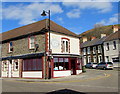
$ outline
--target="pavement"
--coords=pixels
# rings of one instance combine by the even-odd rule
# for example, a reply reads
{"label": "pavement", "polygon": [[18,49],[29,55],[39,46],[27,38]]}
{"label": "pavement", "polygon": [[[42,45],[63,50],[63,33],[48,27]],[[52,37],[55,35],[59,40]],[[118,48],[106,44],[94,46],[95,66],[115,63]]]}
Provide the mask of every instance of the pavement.
{"label": "pavement", "polygon": [[[91,70],[90,72],[89,69],[86,70],[87,72],[76,75],[72,75],[70,76],[58,78],[44,79],[33,79],[19,78],[2,78],[3,80],[16,81],[31,82],[74,82],[79,80],[80,81],[89,80],[103,78],[111,75],[104,73],[103,72],[103,71],[98,70],[98,71],[94,73],[93,71],[93,74]],[[93,70],[94,72],[94,69]]]}

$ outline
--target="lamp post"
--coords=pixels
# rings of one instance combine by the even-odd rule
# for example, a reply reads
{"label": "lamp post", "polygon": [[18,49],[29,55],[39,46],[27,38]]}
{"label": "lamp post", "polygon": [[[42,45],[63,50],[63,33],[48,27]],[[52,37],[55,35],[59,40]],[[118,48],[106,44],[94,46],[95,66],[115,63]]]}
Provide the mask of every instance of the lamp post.
{"label": "lamp post", "polygon": [[[43,14],[42,12],[41,16],[46,16],[48,13],[48,18],[49,22],[48,20],[48,26],[49,38],[49,52],[50,50],[50,10],[46,11],[43,10]],[[47,13],[47,14],[46,15],[46,13]]]}
{"label": "lamp post", "polygon": [[[49,39],[49,51],[48,52],[49,56],[47,62],[48,60],[48,63],[46,67],[46,71],[47,75],[46,73],[47,77],[45,77],[46,80],[46,78],[50,79],[51,77],[51,68],[49,66],[51,61],[50,58],[51,53],[50,40],[50,10],[46,11],[44,9],[41,15],[42,16],[46,16],[48,13],[48,23],[47,28],[48,26]],[[47,13],[47,14],[46,15],[46,13]]]}

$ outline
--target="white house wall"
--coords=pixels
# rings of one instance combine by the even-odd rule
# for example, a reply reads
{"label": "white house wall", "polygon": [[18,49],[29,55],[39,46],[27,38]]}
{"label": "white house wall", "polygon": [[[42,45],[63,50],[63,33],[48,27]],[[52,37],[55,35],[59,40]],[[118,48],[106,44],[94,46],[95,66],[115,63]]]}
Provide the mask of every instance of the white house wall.
{"label": "white house wall", "polygon": [[53,74],[54,72],[54,77],[59,77],[70,76],[71,75],[71,71],[69,70],[67,71],[54,71]]}
{"label": "white house wall", "polygon": [[76,70],[76,74],[78,74],[82,73],[82,70]]}
{"label": "white house wall", "polygon": [[51,40],[51,45],[52,53],[61,53],[61,38],[66,38],[70,39],[70,54],[78,54],[79,56],[79,38],[77,38],[65,35],[53,33],[54,32],[50,33],[50,38],[51,36],[50,42]]}
{"label": "white house wall", "polygon": [[36,71],[31,72],[27,71],[29,72],[22,72],[22,77],[25,78],[42,78],[42,71],[38,71],[34,72]]}
{"label": "white house wall", "polygon": [[[104,42],[104,50],[105,60],[106,62],[106,56],[109,56],[109,61],[112,62],[112,58],[120,56],[119,55],[119,50],[120,52],[119,46],[120,48],[119,40],[113,40],[116,41],[116,50],[113,50],[113,41],[110,41]],[[106,51],[106,43],[109,43],[109,51]]]}

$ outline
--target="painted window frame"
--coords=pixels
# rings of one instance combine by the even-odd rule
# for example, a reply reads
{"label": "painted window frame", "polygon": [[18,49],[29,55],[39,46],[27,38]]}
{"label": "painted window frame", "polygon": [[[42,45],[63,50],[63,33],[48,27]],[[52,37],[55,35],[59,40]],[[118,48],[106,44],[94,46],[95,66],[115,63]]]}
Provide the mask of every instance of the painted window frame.
{"label": "painted window frame", "polygon": [[87,54],[88,54],[92,53],[90,51],[90,47],[87,47]]}
{"label": "painted window frame", "polygon": [[[35,49],[35,36],[31,36],[28,38],[29,42],[29,49]],[[33,37],[33,41],[32,39]],[[33,46],[33,47],[32,48],[32,46]]]}
{"label": "painted window frame", "polygon": [[[12,64],[14,64],[14,71],[18,71],[19,70],[19,63],[20,62],[16,61]],[[18,64],[18,65],[16,64],[17,62]]]}
{"label": "painted window frame", "polygon": [[103,61],[102,55],[99,55],[99,59],[98,57],[99,63]]}
{"label": "painted window frame", "polygon": [[[53,66],[54,69],[52,70],[57,71],[55,70],[59,71],[66,70],[70,70],[70,69],[69,65],[70,66],[69,58],[65,57],[57,57],[53,58],[54,67]],[[62,64],[64,65],[60,67],[59,65]],[[66,66],[66,64],[67,62],[68,64],[67,63],[68,66]],[[67,59],[67,61],[64,60]],[[56,61],[54,61],[55,60],[56,58]],[[69,67],[67,68],[65,67]],[[61,59],[61,60],[60,61],[60,59]]]}
{"label": "painted window frame", "polygon": [[13,52],[13,43],[14,42],[10,41],[8,47],[9,45],[8,50],[9,53]]}
{"label": "painted window frame", "polygon": [[102,46],[100,45],[98,45],[98,53],[102,53]]}
{"label": "painted window frame", "polygon": [[70,53],[70,39],[66,38],[61,38],[61,44],[62,48],[61,46],[62,50],[62,53]]}
{"label": "painted window frame", "polygon": [[109,56],[104,57],[106,58],[106,62],[109,62]]}
{"label": "painted window frame", "polygon": [[106,51],[109,51],[109,43],[107,41],[106,46]]}
{"label": "painted window frame", "polygon": [[92,62],[91,61],[91,56],[88,56],[88,63]]}
{"label": "painted window frame", "polygon": [[8,63],[5,61],[3,61],[2,64],[3,68],[2,66],[3,69],[1,69],[5,72],[8,71]]}
{"label": "painted window frame", "polygon": [[117,46],[116,45],[116,41],[113,41],[113,50],[116,50]]}
{"label": "painted window frame", "polygon": [[97,59],[96,55],[94,56],[93,57],[93,62],[96,63],[97,63]]}
{"label": "painted window frame", "polygon": [[94,46],[93,49],[93,54],[96,54],[96,46]]}
{"label": "painted window frame", "polygon": [[86,55],[86,48],[83,48],[83,55]]}

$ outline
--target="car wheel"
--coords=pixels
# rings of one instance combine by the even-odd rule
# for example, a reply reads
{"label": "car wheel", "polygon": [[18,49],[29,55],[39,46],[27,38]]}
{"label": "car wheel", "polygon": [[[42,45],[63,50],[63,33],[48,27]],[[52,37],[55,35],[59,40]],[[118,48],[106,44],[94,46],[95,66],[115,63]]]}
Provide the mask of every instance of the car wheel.
{"label": "car wheel", "polygon": [[98,69],[97,65],[96,68],[97,69]]}
{"label": "car wheel", "polygon": [[105,66],[103,69],[106,70]]}

